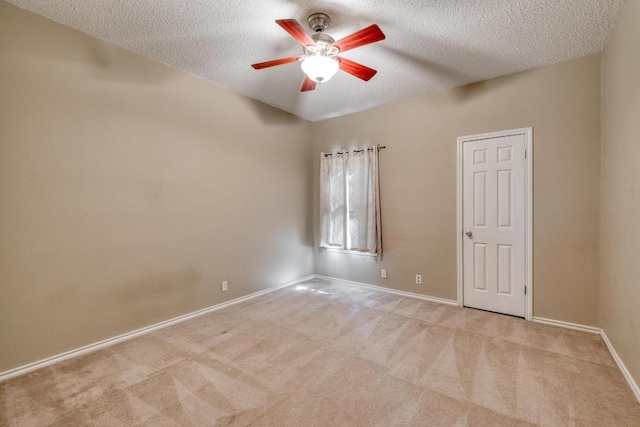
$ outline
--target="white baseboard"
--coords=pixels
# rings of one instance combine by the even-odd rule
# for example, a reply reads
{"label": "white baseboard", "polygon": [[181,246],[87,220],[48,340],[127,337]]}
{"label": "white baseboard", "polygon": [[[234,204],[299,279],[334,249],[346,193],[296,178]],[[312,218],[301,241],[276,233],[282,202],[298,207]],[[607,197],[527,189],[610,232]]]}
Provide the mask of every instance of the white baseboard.
{"label": "white baseboard", "polygon": [[538,323],[547,325],[560,327],[589,333],[597,334],[601,334],[602,330],[600,328],[578,324],[562,321],[557,320],[538,317],[533,317],[532,320],[534,323]]}
{"label": "white baseboard", "polygon": [[319,275],[315,275],[315,278],[333,281],[341,283],[371,288],[381,291],[394,294],[415,298],[424,300],[436,303],[449,305],[454,306],[458,306],[458,302],[454,300],[445,299],[436,297],[427,296],[420,294],[409,292],[397,290],[369,284],[341,279],[325,276]]}
{"label": "white baseboard", "polygon": [[[176,324],[261,295],[315,278],[327,280],[374,289],[385,292],[452,306],[458,306],[457,301],[434,297],[357,282],[319,275],[310,275],[285,284],[260,291],[232,300],[133,331],[57,355],[0,373],[0,382],[69,359],[108,347],[115,344]],[[533,322],[585,332],[599,334],[603,340],[635,396],[636,400],[640,403],[640,388],[618,355],[604,331],[600,328],[533,316]]]}
{"label": "white baseboard", "polygon": [[[600,335],[604,341],[613,358],[633,392],[638,403],[640,403],[640,388],[618,355],[605,333],[601,328],[562,321],[538,317],[533,317],[532,321],[537,323]],[[455,306],[458,306],[457,301],[426,296],[409,292],[401,291],[363,283],[319,275],[315,275],[315,278],[327,280],[353,285],[371,288],[385,292],[411,297],[437,303]]]}
{"label": "white baseboard", "polygon": [[217,310],[267,293],[303,282],[314,278],[314,275],[310,275],[285,284],[273,287],[203,309],[161,322],[139,329],[66,352],[38,361],[0,373],[0,382],[59,362],[102,349],[121,342],[191,319]]}
{"label": "white baseboard", "polygon": [[534,317],[533,322],[570,329],[590,333],[599,334],[605,343],[610,353],[631,389],[638,403],[640,403],[640,388],[618,355],[615,349],[603,329],[595,327],[582,325],[573,323],[544,318]]}
{"label": "white baseboard", "polygon": [[623,362],[618,355],[615,349],[604,331],[605,330],[601,330],[601,336],[615,361],[632,390],[638,403],[640,403],[640,388],[628,370]]}

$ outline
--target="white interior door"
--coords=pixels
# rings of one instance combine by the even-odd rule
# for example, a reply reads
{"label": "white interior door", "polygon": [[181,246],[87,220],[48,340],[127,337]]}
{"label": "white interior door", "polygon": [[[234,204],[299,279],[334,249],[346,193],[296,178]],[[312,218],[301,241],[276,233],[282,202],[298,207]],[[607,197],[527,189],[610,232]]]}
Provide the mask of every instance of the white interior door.
{"label": "white interior door", "polygon": [[463,274],[463,302],[464,306],[524,317],[526,308],[525,286],[526,282],[526,162],[525,158],[526,134],[516,134],[463,142],[462,176]]}

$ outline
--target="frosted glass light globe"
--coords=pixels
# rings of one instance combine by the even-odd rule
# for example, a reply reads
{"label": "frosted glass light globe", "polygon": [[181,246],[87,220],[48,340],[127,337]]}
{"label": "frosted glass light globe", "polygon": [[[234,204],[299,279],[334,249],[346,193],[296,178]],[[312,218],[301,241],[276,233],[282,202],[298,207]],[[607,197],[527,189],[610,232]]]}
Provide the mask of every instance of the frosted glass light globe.
{"label": "frosted glass light globe", "polygon": [[310,79],[319,83],[325,82],[329,80],[336,74],[339,69],[339,65],[338,61],[329,57],[322,55],[312,55],[302,61],[301,68]]}

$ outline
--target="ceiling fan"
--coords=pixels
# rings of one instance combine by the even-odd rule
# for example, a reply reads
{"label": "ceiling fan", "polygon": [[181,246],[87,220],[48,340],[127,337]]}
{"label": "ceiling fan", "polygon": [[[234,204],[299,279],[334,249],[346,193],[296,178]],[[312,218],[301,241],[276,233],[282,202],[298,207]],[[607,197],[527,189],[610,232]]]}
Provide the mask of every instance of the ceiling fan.
{"label": "ceiling fan", "polygon": [[257,70],[295,62],[301,62],[301,67],[306,75],[301,88],[302,92],[314,90],[318,83],[327,82],[339,69],[365,81],[370,80],[378,71],[339,56],[340,53],[385,39],[385,36],[376,24],[372,25],[336,41],[324,32],[330,24],[330,17],[323,13],[314,13],[307,18],[308,26],[316,33],[310,36],[295,19],[276,20],[277,23],[303,46],[303,55],[279,59],[253,64],[252,67]]}

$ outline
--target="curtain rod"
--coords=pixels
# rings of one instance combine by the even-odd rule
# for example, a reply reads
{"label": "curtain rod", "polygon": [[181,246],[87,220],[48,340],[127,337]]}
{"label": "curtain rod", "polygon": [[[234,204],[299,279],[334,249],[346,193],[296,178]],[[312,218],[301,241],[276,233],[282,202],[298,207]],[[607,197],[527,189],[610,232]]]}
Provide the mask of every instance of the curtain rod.
{"label": "curtain rod", "polygon": [[[366,151],[364,150],[366,149],[359,149],[361,150],[355,149],[351,151],[354,153],[358,153]],[[382,146],[378,145],[376,148],[379,150],[386,149],[386,146]],[[324,153],[324,156],[327,157],[331,156],[335,153]],[[339,155],[343,155],[343,152],[337,152],[334,154]],[[374,149],[372,148],[367,148],[366,150],[368,151],[372,151]],[[350,152],[350,150],[345,150],[346,153]]]}

